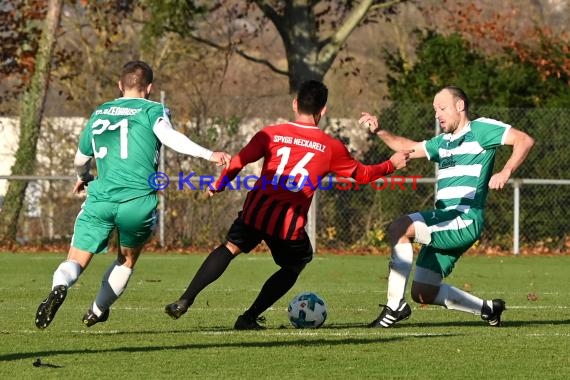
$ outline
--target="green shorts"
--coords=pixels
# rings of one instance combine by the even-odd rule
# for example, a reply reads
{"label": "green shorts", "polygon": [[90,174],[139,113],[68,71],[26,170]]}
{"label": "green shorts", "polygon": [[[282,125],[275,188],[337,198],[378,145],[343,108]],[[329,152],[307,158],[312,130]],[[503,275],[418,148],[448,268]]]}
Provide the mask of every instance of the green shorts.
{"label": "green shorts", "polygon": [[153,232],[156,221],[156,209],[158,201],[156,194],[151,194],[120,203],[104,201],[91,201],[88,197],[76,219],[71,245],[78,249],[93,253],[106,252],[111,232],[116,228],[118,232],[120,245],[129,248],[134,248],[144,245]]}
{"label": "green shorts", "polygon": [[452,271],[456,262],[479,238],[483,222],[483,215],[479,212],[470,210],[466,212],[455,210],[435,210],[415,213],[408,216],[413,220],[416,233],[416,241],[423,244],[416,262],[417,266],[439,273],[444,277],[448,276]]}

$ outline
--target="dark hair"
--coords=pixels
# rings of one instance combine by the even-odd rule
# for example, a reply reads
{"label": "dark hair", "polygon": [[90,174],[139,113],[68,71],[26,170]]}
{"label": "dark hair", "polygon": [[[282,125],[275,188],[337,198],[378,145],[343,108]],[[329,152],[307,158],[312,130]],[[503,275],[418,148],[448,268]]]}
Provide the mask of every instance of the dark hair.
{"label": "dark hair", "polygon": [[130,89],[134,88],[142,92],[147,86],[153,82],[153,72],[151,67],[146,63],[142,61],[130,61],[122,67],[121,75],[120,79],[122,83],[124,89]]}
{"label": "dark hair", "polygon": [[460,99],[464,101],[465,109],[465,113],[468,114],[469,112],[469,100],[465,92],[460,88],[456,86],[447,86],[442,89],[443,90],[448,90],[456,100]]}
{"label": "dark hair", "polygon": [[314,80],[310,80],[302,83],[297,94],[297,105],[299,113],[310,115],[318,115],[326,105],[328,96],[328,89],[322,82]]}

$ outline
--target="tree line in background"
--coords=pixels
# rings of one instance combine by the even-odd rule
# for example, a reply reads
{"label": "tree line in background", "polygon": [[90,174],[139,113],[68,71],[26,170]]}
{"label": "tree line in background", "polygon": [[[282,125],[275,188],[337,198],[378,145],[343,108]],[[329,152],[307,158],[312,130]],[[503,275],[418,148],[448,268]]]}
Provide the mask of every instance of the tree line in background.
{"label": "tree line in background", "polygon": [[[490,2],[432,0],[368,1],[259,1],[245,0],[200,2],[177,0],[121,0],[105,1],[65,0],[62,5],[63,15],[52,60],[51,82],[46,111],[55,116],[86,116],[98,104],[118,94],[116,86],[117,71],[124,62],[131,59],[143,59],[152,65],[157,75],[156,88],[169,93],[169,104],[177,116],[186,119],[206,112],[211,116],[243,116],[243,107],[232,107],[230,100],[240,98],[270,98],[287,99],[298,78],[324,78],[331,89],[331,109],[335,117],[351,117],[354,109],[369,108],[392,98],[387,88],[394,69],[387,64],[388,55],[398,55],[402,69],[409,70],[422,59],[416,53],[418,44],[430,32],[445,36],[455,32],[469,43],[468,48],[486,56],[502,54],[507,49],[535,67],[541,76],[556,77],[565,82],[569,72],[567,19],[534,15],[547,13],[551,3],[545,0]],[[17,115],[19,95],[31,79],[48,0],[0,1],[2,56],[0,71],[0,115]],[[289,112],[289,105],[279,102],[269,107],[247,110],[248,116],[273,116]],[[440,57],[440,69],[448,66],[444,52]],[[293,68],[304,57],[305,69]],[[569,14],[568,5],[555,14]],[[454,80],[462,74],[458,69],[456,75],[443,79]],[[332,59],[323,53],[334,49]],[[345,31],[342,38],[337,35],[341,29]],[[197,4],[211,4],[208,8]]]}
{"label": "tree line in background", "polygon": [[[182,123],[192,117],[196,129],[184,131],[209,146],[216,136],[218,145],[229,146],[210,126],[211,119],[228,126],[225,139],[230,139],[240,119],[254,115],[288,117],[291,91],[305,78],[324,79],[331,89],[331,111],[338,116],[358,117],[360,110],[380,111],[384,125],[395,132],[419,139],[433,136],[432,96],[440,87],[452,83],[464,88],[471,98],[475,113],[509,122],[533,134],[551,138],[538,139],[533,155],[517,176],[563,178],[565,174],[561,164],[570,133],[563,116],[553,118],[540,113],[540,108],[570,108],[570,54],[564,25],[548,28],[546,19],[531,19],[520,9],[516,23],[507,22],[506,13],[523,7],[485,7],[485,2],[461,1],[269,1],[216,1],[212,2],[135,0],[100,1],[68,0],[60,4],[63,14],[51,63],[50,93],[47,100],[48,114],[55,105],[61,113],[87,115],[98,103],[118,95],[115,85],[118,68],[129,59],[144,59],[155,68],[158,88],[168,92],[167,102]],[[15,2],[0,0],[0,19],[2,25],[1,114],[14,114],[20,96],[28,88],[40,61],[41,33],[49,1],[41,0]],[[369,162],[383,158],[389,153],[377,141],[363,158]],[[2,240],[15,240],[14,231],[3,230]],[[5,204],[0,214],[0,220],[14,214]],[[413,168],[417,174],[430,170],[427,164],[425,169]],[[20,158],[25,161],[36,160],[32,154]],[[419,108],[401,106],[408,103],[419,104]],[[554,148],[557,155],[556,160],[549,154]]]}

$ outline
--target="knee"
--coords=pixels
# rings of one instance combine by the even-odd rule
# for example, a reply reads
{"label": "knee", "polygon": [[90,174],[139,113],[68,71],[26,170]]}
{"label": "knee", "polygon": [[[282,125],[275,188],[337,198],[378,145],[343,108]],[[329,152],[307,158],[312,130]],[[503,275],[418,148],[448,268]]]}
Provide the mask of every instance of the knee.
{"label": "knee", "polygon": [[233,243],[228,240],[218,248],[224,249],[223,248],[227,249],[228,252],[235,257],[235,256],[239,255],[242,251],[241,250],[237,245]]}
{"label": "knee", "polygon": [[420,283],[413,281],[411,291],[411,296],[413,300],[417,303],[424,304],[433,304],[439,291],[439,287],[431,285]]}
{"label": "knee", "polygon": [[130,255],[128,256],[119,256],[116,260],[118,264],[126,267],[132,269],[135,267],[138,257],[134,257]]}
{"label": "knee", "polygon": [[132,269],[134,268],[140,255],[142,251],[143,246],[135,247],[135,248],[120,246],[116,261],[120,264]]}
{"label": "knee", "polygon": [[292,265],[284,266],[281,267],[283,271],[289,272],[295,275],[295,276],[299,276],[303,269],[305,268],[306,264],[300,264],[296,265]]}
{"label": "knee", "polygon": [[388,232],[390,240],[393,245],[398,243],[398,241],[401,237],[406,236],[408,228],[412,223],[407,215],[403,215],[394,220],[389,227]]}
{"label": "knee", "polygon": [[425,304],[428,303],[424,301],[425,296],[422,294],[421,290],[415,289],[417,288],[412,287],[411,293],[411,297],[415,303]]}

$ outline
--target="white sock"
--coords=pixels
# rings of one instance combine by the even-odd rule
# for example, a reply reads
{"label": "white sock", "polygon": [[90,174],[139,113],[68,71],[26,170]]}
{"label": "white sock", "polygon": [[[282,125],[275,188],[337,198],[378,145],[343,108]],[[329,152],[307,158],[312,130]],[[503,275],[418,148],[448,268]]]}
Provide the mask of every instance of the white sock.
{"label": "white sock", "polygon": [[66,260],[60,264],[56,270],[53,275],[52,285],[52,289],[58,286],[63,285],[69,288],[76,282],[78,278],[81,273],[81,267],[77,261],[71,260]]}
{"label": "white sock", "polygon": [[101,287],[93,304],[92,309],[96,316],[100,316],[105,311],[109,309],[111,305],[115,302],[124,291],[132,274],[133,270],[123,265],[120,265],[115,261],[108,269],[103,277]]}
{"label": "white sock", "polygon": [[483,300],[471,294],[454,287],[442,283],[438,293],[434,301],[434,304],[446,307],[446,308],[470,313],[480,315],[483,304]]}
{"label": "white sock", "polygon": [[404,298],[405,291],[408,278],[411,272],[413,260],[413,248],[411,243],[403,243],[401,244],[396,244],[393,248],[390,264],[390,270],[388,279],[387,306],[394,310],[398,308],[400,300]]}

